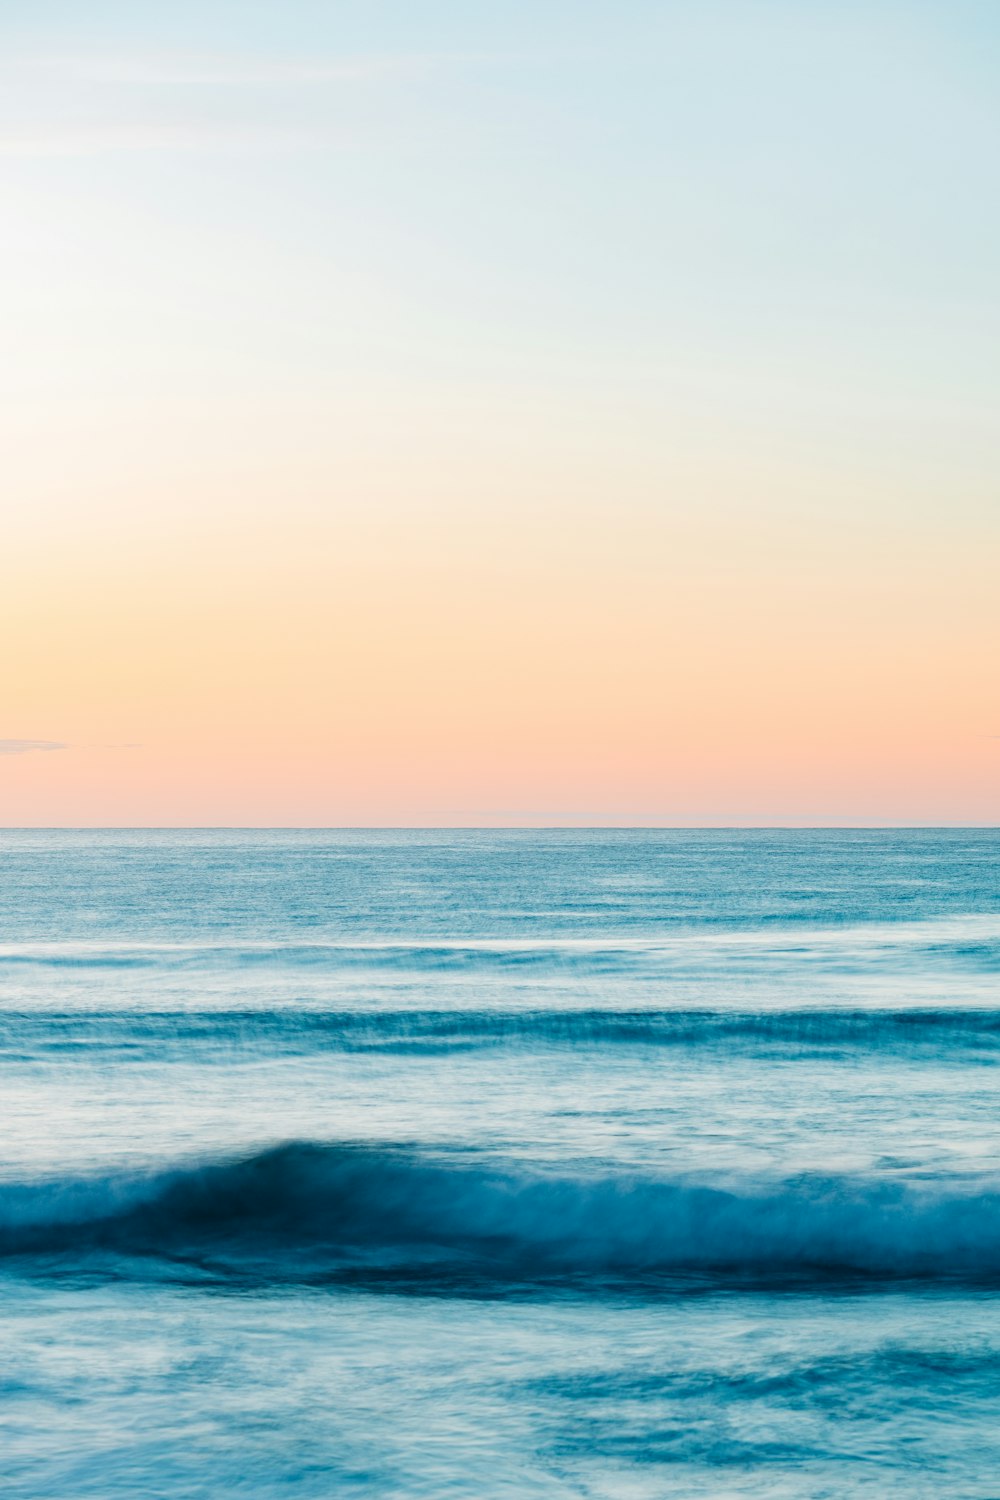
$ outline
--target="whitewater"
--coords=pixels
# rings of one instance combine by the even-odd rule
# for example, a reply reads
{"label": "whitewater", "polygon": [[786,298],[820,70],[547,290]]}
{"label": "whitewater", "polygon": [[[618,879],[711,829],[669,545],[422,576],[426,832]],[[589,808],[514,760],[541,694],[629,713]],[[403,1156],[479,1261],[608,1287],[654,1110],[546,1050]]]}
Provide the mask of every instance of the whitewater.
{"label": "whitewater", "polygon": [[994,830],[10,831],[0,833],[0,1338],[0,1469],[12,1500],[71,1497],[581,1496],[996,1496],[1000,1459],[1000,1126],[995,1083],[1000,1044],[1000,833]]}

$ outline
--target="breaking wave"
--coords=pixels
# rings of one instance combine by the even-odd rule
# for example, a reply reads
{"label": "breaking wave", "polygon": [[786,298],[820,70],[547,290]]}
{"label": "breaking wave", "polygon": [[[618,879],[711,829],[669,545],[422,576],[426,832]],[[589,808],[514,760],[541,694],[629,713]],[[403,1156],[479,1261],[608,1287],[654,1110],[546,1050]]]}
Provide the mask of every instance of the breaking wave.
{"label": "breaking wave", "polygon": [[698,1181],[606,1168],[579,1168],[572,1173],[481,1156],[385,1145],[289,1143],[234,1160],[190,1163],[162,1171],[0,1184],[0,1252],[10,1266],[47,1275],[97,1265],[117,1276],[147,1275],[164,1266],[202,1277],[347,1282],[502,1295],[518,1287],[560,1284],[580,1289],[668,1287],[678,1282],[811,1285],[843,1279],[1000,1281],[1000,1183],[806,1176],[783,1180]]}

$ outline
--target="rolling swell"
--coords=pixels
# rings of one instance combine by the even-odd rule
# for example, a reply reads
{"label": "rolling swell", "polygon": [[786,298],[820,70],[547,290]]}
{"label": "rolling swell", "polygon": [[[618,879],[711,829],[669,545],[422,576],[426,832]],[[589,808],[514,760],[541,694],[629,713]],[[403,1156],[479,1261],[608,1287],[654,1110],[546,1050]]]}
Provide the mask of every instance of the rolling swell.
{"label": "rolling swell", "polygon": [[213,940],[32,941],[0,944],[0,970],[138,970],[211,972],[236,970],[377,971],[426,974],[604,974],[662,972],[738,967],[753,970],[778,963],[852,969],[892,965],[957,967],[965,971],[993,974],[1000,970],[1000,918],[990,912],[912,921],[828,925],[773,923],[747,926],[721,922],[669,927],[643,935],[612,931],[599,935],[552,933],[503,937],[297,938],[293,936],[241,940],[231,935]]}
{"label": "rolling swell", "polygon": [[174,1048],[183,1060],[190,1060],[192,1047],[205,1047],[220,1065],[242,1052],[303,1055],[318,1051],[435,1054],[498,1047],[565,1048],[614,1045],[657,1048],[720,1048],[771,1053],[856,1055],[860,1052],[928,1058],[941,1065],[966,1061],[970,1054],[993,1057],[1000,1048],[1000,1010],[973,1008],[862,1009],[845,1007],[763,1011],[574,1007],[536,1009],[399,1009],[337,1010],[299,1008],[178,1011],[9,1011],[0,1016],[0,1052],[22,1056],[96,1049],[124,1058],[153,1052],[160,1059]]}
{"label": "rolling swell", "polygon": [[916,1182],[896,1178],[808,1176],[785,1179],[696,1181],[617,1169],[555,1171],[468,1153],[431,1152],[404,1146],[290,1143],[238,1159],[187,1164],[163,1172],[0,1184],[0,1253],[12,1268],[47,1274],[92,1264],[119,1276],[143,1276],[157,1263],[186,1264],[200,1275],[281,1282],[328,1281],[498,1294],[522,1286],[562,1284],[585,1290],[667,1287],[681,1281],[722,1285],[749,1282],[797,1286],[860,1278],[883,1284],[914,1278],[994,1284],[1000,1279],[1000,1183]]}

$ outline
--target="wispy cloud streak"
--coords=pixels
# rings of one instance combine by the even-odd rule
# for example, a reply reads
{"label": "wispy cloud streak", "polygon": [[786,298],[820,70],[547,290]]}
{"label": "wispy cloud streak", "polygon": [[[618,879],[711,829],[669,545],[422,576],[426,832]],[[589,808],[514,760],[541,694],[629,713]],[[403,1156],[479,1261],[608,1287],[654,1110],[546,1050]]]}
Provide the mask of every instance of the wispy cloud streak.
{"label": "wispy cloud streak", "polygon": [[374,91],[417,81],[450,68],[460,68],[488,59],[473,54],[425,53],[274,59],[224,53],[214,54],[24,56],[0,61],[0,156],[70,156],[142,151],[329,149],[347,146],[357,135],[346,126],[342,110]]}
{"label": "wispy cloud streak", "polygon": [[68,749],[67,743],[47,740],[9,738],[0,740],[0,755],[17,755],[41,751],[55,751]]}
{"label": "wispy cloud streak", "polygon": [[483,55],[468,53],[362,54],[328,59],[304,58],[260,59],[238,54],[133,56],[125,55],[35,56],[7,62],[6,69],[28,71],[86,83],[189,87],[275,87],[344,82],[373,81],[388,77],[418,74],[487,60]]}
{"label": "wispy cloud streak", "polygon": [[0,134],[0,157],[86,156],[106,153],[211,151],[228,152],[301,150],[339,147],[345,150],[349,144],[343,132],[296,129],[234,127],[230,128],[180,124],[176,125],[148,126],[126,124],[102,130],[74,129],[48,132]]}

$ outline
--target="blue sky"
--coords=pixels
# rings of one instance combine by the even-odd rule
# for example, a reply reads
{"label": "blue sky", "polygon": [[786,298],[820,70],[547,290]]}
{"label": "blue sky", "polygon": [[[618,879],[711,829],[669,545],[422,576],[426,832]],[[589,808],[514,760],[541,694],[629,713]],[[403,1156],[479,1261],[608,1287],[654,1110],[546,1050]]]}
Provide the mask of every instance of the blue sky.
{"label": "blue sky", "polygon": [[[480,5],[212,4],[5,7],[8,91],[1,132],[14,191],[29,178],[44,214],[47,194],[71,193],[82,250],[125,210],[130,229],[169,210],[172,236],[199,244],[213,298],[225,305],[226,261],[244,240],[269,247],[288,277],[316,275],[325,256],[394,303],[385,337],[413,349],[445,376],[513,382],[526,364],[533,379],[584,380],[602,370],[642,400],[651,383],[679,378],[692,398],[808,441],[861,445],[928,443],[930,420],[940,428],[931,462],[979,464],[993,395],[1000,196],[991,189],[1000,148],[996,87],[1000,17],[987,5]],[[405,367],[403,347],[382,352]]]}

